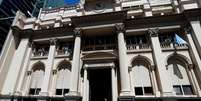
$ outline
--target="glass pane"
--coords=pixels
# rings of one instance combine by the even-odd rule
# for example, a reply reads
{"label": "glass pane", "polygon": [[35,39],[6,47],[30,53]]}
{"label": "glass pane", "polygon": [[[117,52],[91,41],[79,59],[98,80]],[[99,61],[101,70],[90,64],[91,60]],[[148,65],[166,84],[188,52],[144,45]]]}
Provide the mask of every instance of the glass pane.
{"label": "glass pane", "polygon": [[65,95],[65,94],[69,93],[69,89],[64,89],[63,95]]}
{"label": "glass pane", "polygon": [[143,95],[143,92],[142,87],[135,87],[135,94],[138,95]]}
{"label": "glass pane", "polygon": [[30,89],[29,91],[29,95],[34,95],[35,91],[35,89]]}
{"label": "glass pane", "polygon": [[184,94],[187,95],[192,95],[193,93],[191,85],[184,85],[182,86],[183,88]]}
{"label": "glass pane", "polygon": [[176,93],[176,95],[182,95],[181,85],[180,87],[180,85],[176,85],[174,86],[173,87],[173,88]]}
{"label": "glass pane", "polygon": [[39,94],[41,90],[42,89],[38,88],[37,87],[35,95],[39,95]]}
{"label": "glass pane", "polygon": [[62,95],[62,89],[56,89],[56,95]]}
{"label": "glass pane", "polygon": [[153,91],[152,87],[144,87],[144,91],[145,95],[153,95]]}

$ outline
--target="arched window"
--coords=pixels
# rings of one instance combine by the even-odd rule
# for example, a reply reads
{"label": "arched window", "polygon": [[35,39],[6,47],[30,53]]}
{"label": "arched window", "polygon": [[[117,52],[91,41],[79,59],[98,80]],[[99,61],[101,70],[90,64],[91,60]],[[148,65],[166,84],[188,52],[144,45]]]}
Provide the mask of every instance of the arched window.
{"label": "arched window", "polygon": [[36,63],[32,69],[31,80],[30,88],[29,93],[29,95],[39,95],[39,93],[41,90],[41,88],[43,80],[45,69],[45,67],[43,63],[39,62],[37,63]]}
{"label": "arched window", "polygon": [[137,58],[133,60],[132,64],[131,75],[132,87],[134,87],[135,96],[136,95],[153,95],[153,91],[151,79],[149,66],[151,65],[148,63],[147,62],[145,59],[141,58]]}
{"label": "arched window", "polygon": [[190,81],[188,71],[186,70],[188,67],[188,65],[186,61],[181,57],[175,55],[175,56],[168,57],[170,58],[167,61],[168,65],[167,69],[171,78],[171,83],[172,81],[173,88],[177,96],[178,95],[192,95],[193,93],[192,87]]}
{"label": "arched window", "polygon": [[64,95],[69,92],[70,83],[71,71],[71,64],[67,61],[63,61],[58,65],[57,70],[58,71],[57,74],[56,91],[56,95]]}

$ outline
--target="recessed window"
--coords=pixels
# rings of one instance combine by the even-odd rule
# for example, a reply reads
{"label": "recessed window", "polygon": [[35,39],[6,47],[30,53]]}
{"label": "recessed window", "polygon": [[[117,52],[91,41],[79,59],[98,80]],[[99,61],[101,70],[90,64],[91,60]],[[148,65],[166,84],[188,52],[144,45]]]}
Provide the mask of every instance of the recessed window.
{"label": "recessed window", "polygon": [[56,89],[56,95],[64,95],[68,93],[69,93],[69,89]]}
{"label": "recessed window", "polygon": [[144,87],[144,95],[153,95],[153,91],[152,87]]}
{"label": "recessed window", "polygon": [[180,87],[180,85],[176,85],[174,86],[173,87],[173,88],[176,93],[176,95],[182,95],[181,85]]}
{"label": "recessed window", "polygon": [[40,88],[31,88],[29,91],[29,95],[39,95],[39,94],[41,90]]}
{"label": "recessed window", "polygon": [[153,95],[153,91],[152,87],[135,87],[135,94],[138,95]]}
{"label": "recessed window", "polygon": [[193,94],[191,85],[183,85],[183,91],[185,95],[192,95]]}
{"label": "recessed window", "polygon": [[176,91],[176,95],[193,95],[193,91],[191,85],[175,85],[173,86],[175,93]]}
{"label": "recessed window", "polygon": [[141,87],[135,87],[135,94],[138,95],[143,95],[143,88]]}

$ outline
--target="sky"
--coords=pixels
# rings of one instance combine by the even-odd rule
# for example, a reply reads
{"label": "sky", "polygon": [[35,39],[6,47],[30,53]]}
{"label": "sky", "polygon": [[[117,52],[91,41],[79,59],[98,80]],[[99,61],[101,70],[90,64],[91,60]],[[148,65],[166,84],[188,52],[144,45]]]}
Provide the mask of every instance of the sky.
{"label": "sky", "polygon": [[79,3],[79,0],[64,0],[64,1],[67,5],[71,5]]}

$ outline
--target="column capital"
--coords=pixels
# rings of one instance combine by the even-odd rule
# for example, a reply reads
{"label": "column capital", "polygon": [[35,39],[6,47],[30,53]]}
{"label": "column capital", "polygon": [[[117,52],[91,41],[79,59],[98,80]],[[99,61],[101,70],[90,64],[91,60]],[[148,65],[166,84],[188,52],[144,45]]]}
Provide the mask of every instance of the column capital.
{"label": "column capital", "polygon": [[183,28],[184,33],[186,34],[190,34],[192,30],[193,29],[189,26],[187,26]]}
{"label": "column capital", "polygon": [[51,45],[56,45],[58,40],[59,39],[55,38],[53,39],[49,39],[50,46]]}
{"label": "column capital", "polygon": [[32,74],[32,71],[27,71],[27,74],[28,76]]}
{"label": "column capital", "polygon": [[190,69],[194,69],[194,64],[188,64],[188,68]]}
{"label": "column capital", "polygon": [[125,25],[122,23],[119,23],[115,24],[116,31],[118,32],[118,33],[126,31],[125,30]]}
{"label": "column capital", "polygon": [[56,75],[57,73],[57,69],[53,69],[52,72],[53,75]]}
{"label": "column capital", "polygon": [[148,29],[148,34],[152,37],[158,37],[159,29],[160,28],[155,28],[153,29]]}
{"label": "column capital", "polygon": [[81,33],[82,33],[82,29],[80,28],[75,28],[74,31],[74,36],[76,37],[80,37]]}

